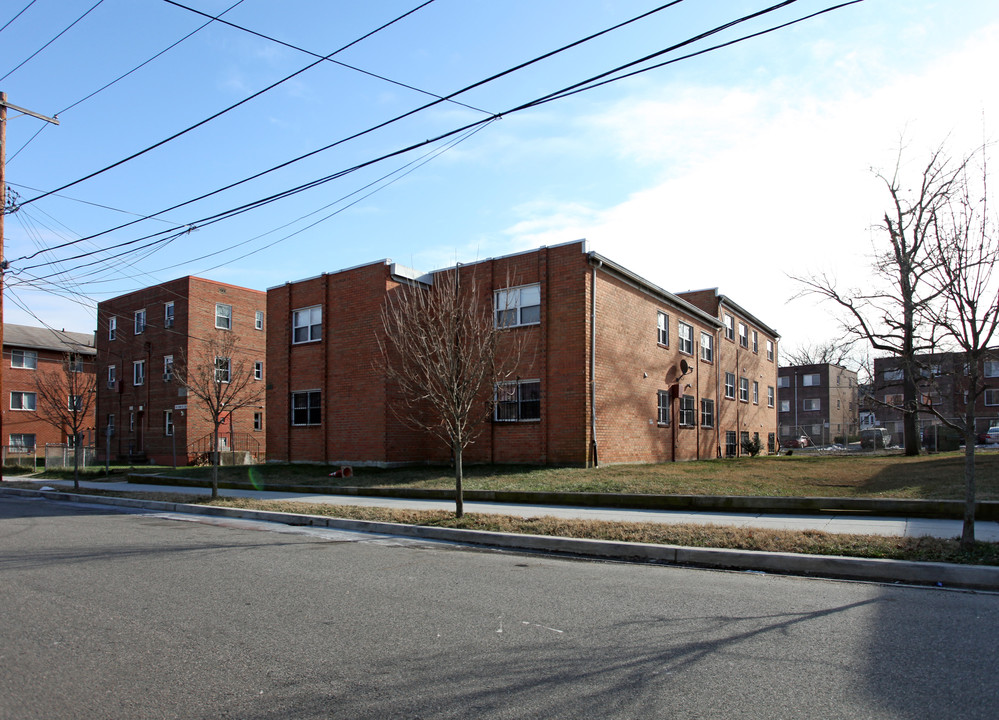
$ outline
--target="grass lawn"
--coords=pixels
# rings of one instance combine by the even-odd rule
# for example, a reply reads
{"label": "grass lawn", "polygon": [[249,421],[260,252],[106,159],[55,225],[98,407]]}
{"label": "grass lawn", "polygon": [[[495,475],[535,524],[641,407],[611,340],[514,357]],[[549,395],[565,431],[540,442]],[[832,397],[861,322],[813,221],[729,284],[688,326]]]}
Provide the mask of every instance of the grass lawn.
{"label": "grass lawn", "polygon": [[[633,493],[755,496],[822,496],[945,499],[964,499],[963,451],[911,457],[899,455],[806,455],[802,454],[650,465],[613,465],[587,469],[519,466],[466,466],[465,488],[491,490],[610,492]],[[328,477],[336,466],[274,465],[220,468],[220,479],[271,485],[299,484],[335,487],[349,486],[370,487],[454,488],[453,471],[447,467],[384,469],[355,467],[353,477],[345,479]],[[983,500],[999,500],[999,451],[976,454],[977,498]],[[210,468],[182,468],[175,472],[186,477],[210,479]],[[165,474],[174,474],[173,469],[157,470]]]}
{"label": "grass lawn", "polygon": [[[178,493],[145,493],[96,490],[80,490],[86,494],[133,497],[160,501],[221,506],[327,516],[349,519],[513,533],[674,545],[856,557],[987,565],[999,565],[999,543],[980,542],[969,552],[962,551],[956,539],[886,537],[869,535],[827,533],[819,531],[789,531],[703,525],[669,525],[564,519],[549,517],[523,518],[499,515],[467,513],[462,519],[455,518],[453,512],[401,510],[373,507],[322,505],[284,501],[265,501],[242,498],[222,498],[212,501],[205,497]],[[13,481],[8,484],[14,487],[38,487],[29,483]],[[72,492],[72,488],[59,488],[65,492]]]}

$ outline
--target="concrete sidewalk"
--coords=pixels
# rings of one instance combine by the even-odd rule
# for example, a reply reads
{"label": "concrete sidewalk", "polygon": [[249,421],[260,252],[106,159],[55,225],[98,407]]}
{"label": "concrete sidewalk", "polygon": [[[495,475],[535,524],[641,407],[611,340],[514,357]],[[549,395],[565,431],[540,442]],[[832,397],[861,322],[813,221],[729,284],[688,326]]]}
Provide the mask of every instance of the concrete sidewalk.
{"label": "concrete sidewalk", "polygon": [[[961,520],[924,518],[880,517],[861,515],[808,515],[744,513],[693,512],[475,502],[465,501],[464,508],[467,513],[486,513],[528,517],[548,516],[573,519],[602,520],[620,522],[649,522],[669,524],[695,524],[792,530],[817,530],[834,533],[851,533],[889,536],[954,538],[960,536],[962,528]],[[453,501],[282,492],[230,489],[219,490],[222,497],[245,497],[266,500],[285,500],[317,504],[367,506],[420,510],[454,510]],[[210,495],[209,488],[115,482],[81,481],[81,487],[129,492],[160,492]],[[979,521],[976,525],[976,540],[999,543],[999,522]],[[72,481],[37,480],[39,488],[46,485],[55,488],[72,486]]]}

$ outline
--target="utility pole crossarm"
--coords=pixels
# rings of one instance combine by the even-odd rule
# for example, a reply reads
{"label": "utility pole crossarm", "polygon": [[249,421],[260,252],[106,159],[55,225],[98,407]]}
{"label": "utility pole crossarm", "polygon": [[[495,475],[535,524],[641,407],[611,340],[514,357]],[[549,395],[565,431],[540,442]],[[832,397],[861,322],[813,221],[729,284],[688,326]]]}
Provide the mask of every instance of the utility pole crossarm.
{"label": "utility pole crossarm", "polygon": [[8,102],[5,100],[0,100],[0,105],[4,106],[19,112],[48,122],[56,125],[60,124],[57,117],[49,117],[21,107]]}

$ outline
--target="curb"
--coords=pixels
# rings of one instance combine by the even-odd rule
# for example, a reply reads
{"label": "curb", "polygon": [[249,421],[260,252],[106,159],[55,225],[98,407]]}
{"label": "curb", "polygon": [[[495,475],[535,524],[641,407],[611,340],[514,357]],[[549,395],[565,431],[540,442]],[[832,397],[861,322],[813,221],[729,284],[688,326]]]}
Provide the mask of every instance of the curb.
{"label": "curb", "polygon": [[36,497],[57,501],[120,506],[129,508],[275,522],[291,526],[321,527],[453,542],[470,545],[524,551],[531,551],[633,562],[648,562],[726,570],[757,571],[838,579],[890,582],[992,591],[999,591],[999,567],[990,566],[843,557],[664,545],[516,534],[341,519],[322,516],[220,507],[14,488],[0,488],[0,495]]}

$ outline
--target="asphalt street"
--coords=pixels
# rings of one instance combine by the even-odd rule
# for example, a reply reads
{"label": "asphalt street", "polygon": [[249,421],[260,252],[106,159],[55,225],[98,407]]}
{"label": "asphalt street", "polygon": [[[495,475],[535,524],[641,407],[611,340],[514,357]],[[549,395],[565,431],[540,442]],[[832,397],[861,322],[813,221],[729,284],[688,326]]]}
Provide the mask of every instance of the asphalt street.
{"label": "asphalt street", "polygon": [[[949,519],[838,514],[806,515],[755,513],[694,512],[543,505],[524,505],[465,501],[465,512],[503,514],[525,517],[548,516],[597,520],[683,524],[708,524],[769,529],[812,530],[839,533],[853,533],[913,537],[928,536],[946,538],[961,537],[962,520]],[[318,494],[229,489],[223,489],[219,491],[223,496],[289,500],[311,503],[389,507],[412,509],[454,509],[453,501]],[[80,486],[112,490],[210,494],[209,488],[117,482],[99,482],[83,481]],[[999,521],[981,521],[976,523],[976,540],[999,542]],[[39,481],[39,487],[46,485],[54,487],[72,485],[71,481]]]}
{"label": "asphalt street", "polygon": [[349,532],[165,513],[129,512],[0,495],[0,718],[563,718],[856,718],[995,717],[999,596],[994,594],[553,558]]}

